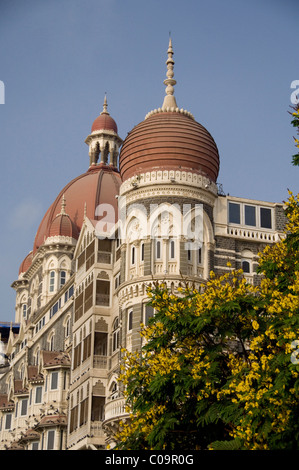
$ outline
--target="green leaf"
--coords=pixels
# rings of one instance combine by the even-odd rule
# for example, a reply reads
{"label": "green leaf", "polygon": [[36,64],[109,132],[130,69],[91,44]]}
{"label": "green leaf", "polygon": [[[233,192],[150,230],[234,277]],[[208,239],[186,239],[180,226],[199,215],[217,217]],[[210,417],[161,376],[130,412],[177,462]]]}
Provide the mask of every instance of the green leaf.
{"label": "green leaf", "polygon": [[209,445],[209,448],[213,450],[227,450],[231,451],[232,450],[240,450],[241,448],[241,441],[238,439],[233,439],[235,440],[225,441],[215,441]]}

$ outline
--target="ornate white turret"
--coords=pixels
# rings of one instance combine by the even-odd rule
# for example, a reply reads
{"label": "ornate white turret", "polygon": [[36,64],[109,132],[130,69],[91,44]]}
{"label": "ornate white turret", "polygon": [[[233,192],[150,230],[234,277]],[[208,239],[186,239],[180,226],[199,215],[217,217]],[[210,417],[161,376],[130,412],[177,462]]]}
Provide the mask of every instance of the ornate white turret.
{"label": "ornate white turret", "polygon": [[90,167],[99,163],[110,165],[117,168],[117,161],[120,147],[122,143],[122,139],[118,135],[117,124],[107,111],[108,104],[106,94],[105,96],[103,106],[103,110],[100,114],[94,121],[92,126],[91,133],[86,139],[85,142],[89,147]]}

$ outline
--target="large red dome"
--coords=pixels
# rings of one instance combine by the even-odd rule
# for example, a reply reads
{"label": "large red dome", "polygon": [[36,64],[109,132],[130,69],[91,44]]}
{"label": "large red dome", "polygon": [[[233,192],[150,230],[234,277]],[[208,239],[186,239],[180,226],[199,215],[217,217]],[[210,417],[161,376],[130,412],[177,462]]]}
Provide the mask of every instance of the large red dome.
{"label": "large red dome", "polygon": [[[98,204],[112,204],[115,215],[115,223],[117,220],[117,201],[116,197],[119,193],[119,188],[121,184],[121,178],[117,170],[106,165],[99,164],[91,167],[87,172],[79,176],[66,185],[49,208],[46,213],[41,222],[36,235],[34,243],[33,254],[42,245],[48,237],[55,235],[63,235],[72,236],[76,239],[82,227],[85,211],[88,218],[95,220],[100,219],[95,215]],[[64,199],[65,201],[65,213],[68,215],[61,217],[61,208]]]}
{"label": "large red dome", "polygon": [[123,181],[135,175],[150,171],[157,169],[179,169],[187,171],[193,171],[208,177],[213,181],[216,182],[219,170],[219,156],[216,144],[212,136],[205,128],[186,113],[180,112],[173,111],[169,112],[161,112],[153,113],[143,121],[133,128],[124,141],[120,154],[119,164],[121,176]]}

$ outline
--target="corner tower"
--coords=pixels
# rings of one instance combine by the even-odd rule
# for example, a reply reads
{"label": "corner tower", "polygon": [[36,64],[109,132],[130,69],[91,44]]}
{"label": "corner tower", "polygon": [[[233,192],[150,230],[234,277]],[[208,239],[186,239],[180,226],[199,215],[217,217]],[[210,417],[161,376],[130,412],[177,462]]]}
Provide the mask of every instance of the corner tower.
{"label": "corner tower", "polygon": [[153,278],[165,281],[170,289],[175,293],[184,277],[198,284],[208,277],[209,270],[213,268],[214,239],[213,224],[213,210],[217,194],[217,178],[219,170],[219,156],[216,144],[210,133],[196,121],[190,112],[178,107],[174,94],[175,79],[174,75],[173,46],[170,38],[167,52],[165,85],[166,91],[162,106],[148,113],[143,121],[133,128],[124,141],[120,153],[119,166],[122,182],[119,201],[121,214],[127,213],[122,226],[122,260],[121,283],[119,291],[119,300],[125,324],[135,325],[126,336],[132,350],[140,346],[140,337],[137,330],[141,322],[145,323],[148,315],[146,294],[143,286]]}

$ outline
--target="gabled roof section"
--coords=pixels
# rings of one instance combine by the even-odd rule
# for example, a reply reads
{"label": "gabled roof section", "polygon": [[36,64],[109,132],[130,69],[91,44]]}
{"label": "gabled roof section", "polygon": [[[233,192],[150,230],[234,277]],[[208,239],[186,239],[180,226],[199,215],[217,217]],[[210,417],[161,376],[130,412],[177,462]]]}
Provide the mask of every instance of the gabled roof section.
{"label": "gabled roof section", "polygon": [[45,351],[41,351],[41,354],[42,364],[44,368],[55,368],[59,367],[64,366],[70,367],[71,364],[70,357],[67,353],[60,351],[47,351],[43,350]]}

